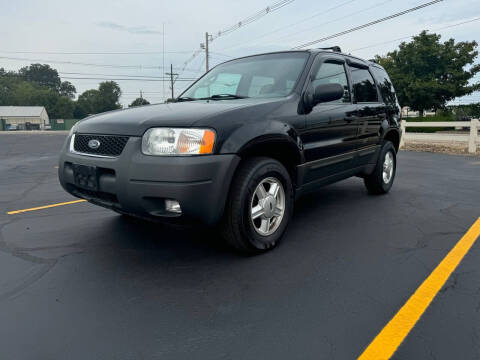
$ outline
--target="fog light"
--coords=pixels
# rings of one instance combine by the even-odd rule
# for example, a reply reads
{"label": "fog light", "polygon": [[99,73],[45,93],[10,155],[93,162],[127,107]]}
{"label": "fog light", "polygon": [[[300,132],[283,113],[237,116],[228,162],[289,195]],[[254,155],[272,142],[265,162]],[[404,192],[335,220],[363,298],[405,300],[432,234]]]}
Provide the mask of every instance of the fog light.
{"label": "fog light", "polygon": [[180,205],[178,201],[169,199],[166,199],[165,202],[165,207],[166,211],[178,214],[180,214],[182,213]]}

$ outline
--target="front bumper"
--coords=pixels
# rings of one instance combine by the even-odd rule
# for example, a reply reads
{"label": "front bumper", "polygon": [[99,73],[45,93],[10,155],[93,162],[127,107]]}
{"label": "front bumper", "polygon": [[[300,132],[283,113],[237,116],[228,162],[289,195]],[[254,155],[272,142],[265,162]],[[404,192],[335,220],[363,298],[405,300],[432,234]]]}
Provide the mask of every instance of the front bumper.
{"label": "front bumper", "polygon": [[[208,224],[215,224],[222,216],[232,177],[240,158],[232,154],[200,156],[146,156],[141,153],[141,137],[130,137],[120,156],[115,158],[105,158],[76,154],[69,152],[70,136],[66,142],[61,152],[58,172],[61,185],[67,192],[101,206],[107,207],[119,212],[152,218],[171,217],[176,215],[165,210],[165,199],[173,199],[179,201],[182,211],[181,217],[202,222]],[[91,166],[96,166],[98,175],[98,189],[94,191],[86,190],[76,186],[73,171],[73,164]]]}

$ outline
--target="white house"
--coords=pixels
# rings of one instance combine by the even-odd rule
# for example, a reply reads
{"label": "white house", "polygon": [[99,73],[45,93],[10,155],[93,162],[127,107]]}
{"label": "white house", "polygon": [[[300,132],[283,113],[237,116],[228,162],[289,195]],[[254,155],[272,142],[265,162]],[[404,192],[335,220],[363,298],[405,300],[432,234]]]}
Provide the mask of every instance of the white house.
{"label": "white house", "polygon": [[0,130],[17,129],[44,129],[45,125],[49,125],[49,117],[46,110],[43,106],[0,106]]}

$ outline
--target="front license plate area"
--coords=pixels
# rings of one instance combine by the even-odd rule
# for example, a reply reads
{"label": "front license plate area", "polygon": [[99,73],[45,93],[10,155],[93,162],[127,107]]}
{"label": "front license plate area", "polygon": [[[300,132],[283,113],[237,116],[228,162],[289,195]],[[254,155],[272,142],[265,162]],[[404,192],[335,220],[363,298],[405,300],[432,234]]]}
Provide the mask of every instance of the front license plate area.
{"label": "front license plate area", "polygon": [[98,191],[98,179],[97,168],[93,166],[79,165],[75,164],[73,165],[75,185],[82,188],[94,191]]}

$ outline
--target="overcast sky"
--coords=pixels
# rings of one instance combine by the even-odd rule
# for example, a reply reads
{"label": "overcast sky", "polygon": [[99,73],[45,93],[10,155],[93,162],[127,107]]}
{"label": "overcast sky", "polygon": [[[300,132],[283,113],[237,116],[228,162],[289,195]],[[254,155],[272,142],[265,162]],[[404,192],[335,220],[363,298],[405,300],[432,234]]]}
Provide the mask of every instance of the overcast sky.
{"label": "overcast sky", "polygon": [[[98,80],[72,80],[65,77],[103,77],[89,74],[116,75],[111,78],[127,78],[124,76],[163,76],[172,62],[177,74],[185,62],[204,40],[206,31],[216,33],[265,8],[277,0],[185,0],[175,1],[141,0],[132,1],[120,0],[84,0],[80,1],[60,0],[0,0],[0,66],[12,71],[34,62],[48,63],[59,71],[62,78],[72,82],[79,93],[98,86]],[[255,22],[217,39],[210,45],[212,66],[233,57],[263,52],[289,49],[294,46],[339,32],[424,3],[429,0],[295,0],[279,10],[272,12]],[[400,42],[392,40],[418,33],[423,29],[434,30],[480,17],[480,0],[446,0],[413,13],[316,45],[316,47],[338,45],[346,52],[365,58],[371,58],[377,54],[383,54],[396,48]],[[169,95],[168,83],[120,80],[120,85],[124,94],[121,101],[125,106],[138,96],[141,89],[149,102],[159,102]],[[452,37],[458,41],[473,40],[480,42],[480,20],[437,31],[445,39]],[[187,64],[180,77],[191,78],[200,76],[205,68],[205,55],[201,54]],[[52,54],[47,52],[98,52],[150,52],[150,54]],[[187,86],[188,82],[177,82],[175,86],[176,95]],[[469,98],[480,102],[480,93]],[[66,62],[83,63],[84,65],[70,64]],[[161,55],[165,46],[165,58]],[[161,69],[164,62],[167,69]]]}

